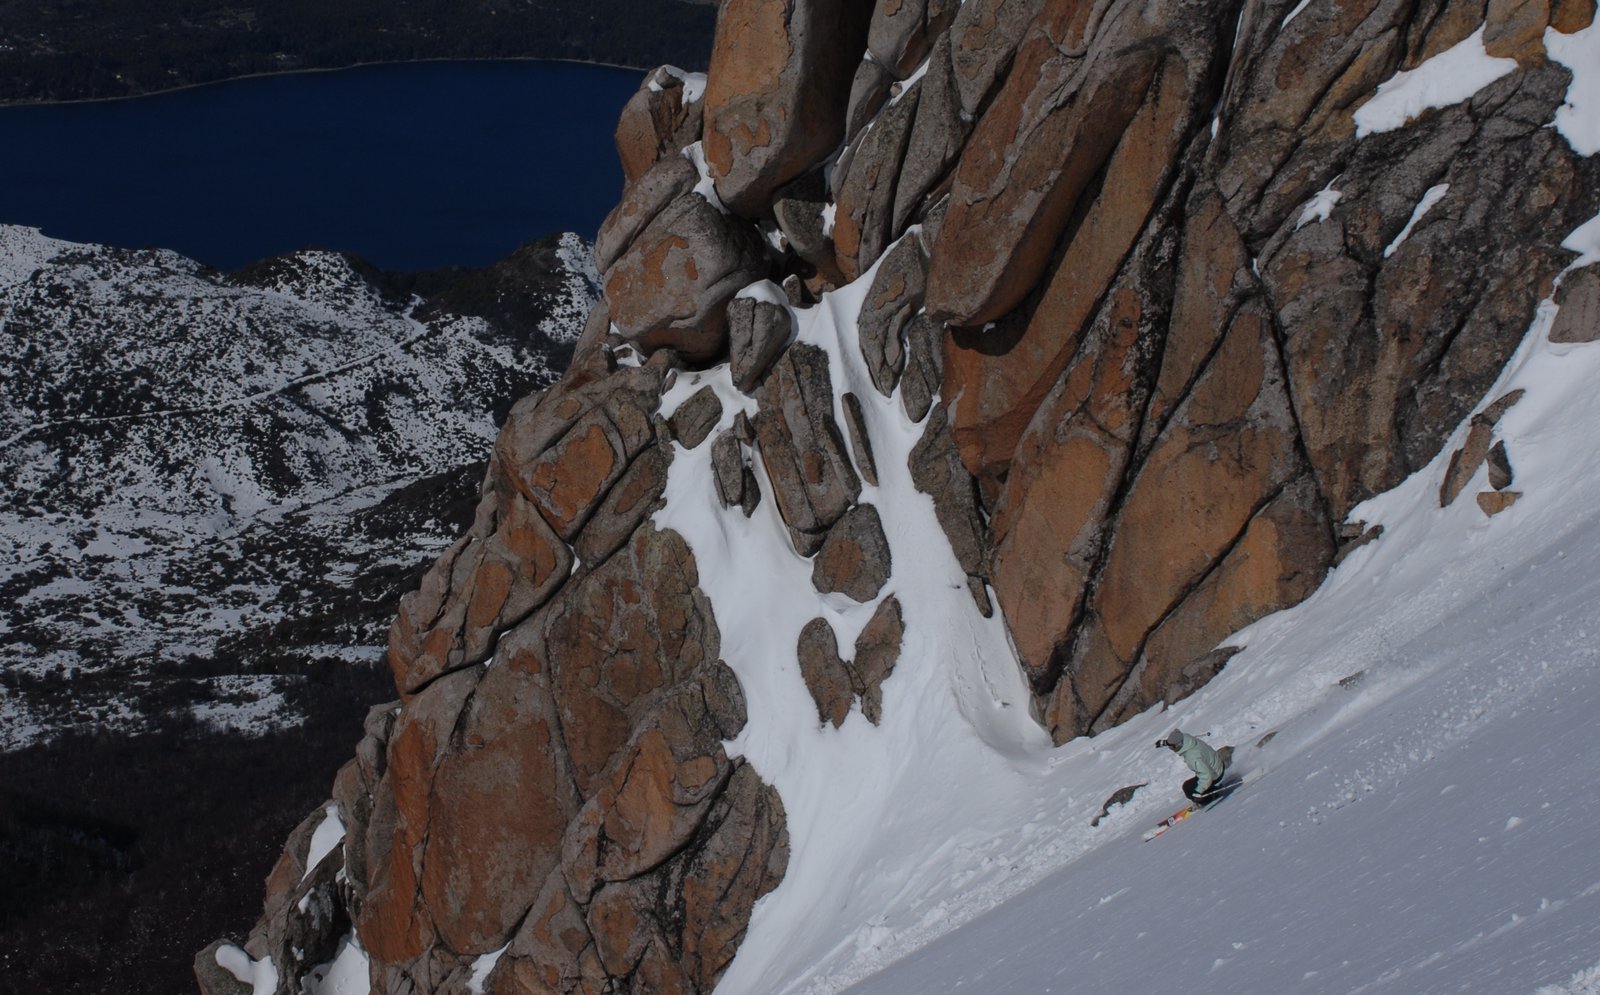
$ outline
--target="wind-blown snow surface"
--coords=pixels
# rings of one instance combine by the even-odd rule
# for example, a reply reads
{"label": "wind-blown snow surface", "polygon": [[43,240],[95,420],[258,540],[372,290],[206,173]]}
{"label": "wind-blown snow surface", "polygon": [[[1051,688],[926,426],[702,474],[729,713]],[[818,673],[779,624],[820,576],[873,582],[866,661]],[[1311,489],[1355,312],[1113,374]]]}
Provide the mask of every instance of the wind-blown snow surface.
{"label": "wind-blown snow surface", "polygon": [[[1600,711],[1600,512],[1590,500],[1600,479],[1600,346],[1552,347],[1545,338],[1556,307],[1548,302],[1489,400],[1517,386],[1529,392],[1500,422],[1522,501],[1491,519],[1471,500],[1485,472],[1451,508],[1438,509],[1438,484],[1465,425],[1430,466],[1352,515],[1386,528],[1380,540],[1354,552],[1310,601],[1246,629],[1228,642],[1249,647],[1200,695],[1053,750],[1035,722],[1000,621],[978,615],[926,497],[912,487],[905,458],[922,430],[872,387],[859,357],[854,319],[872,274],[797,315],[798,338],[828,351],[835,388],[862,398],[881,480],[861,500],[883,504],[894,571],[881,596],[896,594],[905,608],[907,639],[885,692],[881,727],[854,711],[840,729],[821,725],[794,656],[800,627],[821,614],[847,649],[876,606],[813,591],[809,563],[793,553],[769,495],[750,520],[708,498],[710,446],[677,451],[658,523],[687,537],[721,629],[723,655],[745,687],[750,722],[729,746],[779,790],[788,813],[792,855],[786,879],[755,908],[749,933],[719,992],[834,992],[941,936],[945,938],[861,989],[887,993],[1151,990],[1169,984],[1210,991],[1515,991],[1565,981],[1600,958],[1600,856],[1589,829],[1600,817],[1592,780],[1593,716]],[[1178,806],[1185,768],[1151,744],[1175,724],[1237,749],[1236,768],[1255,780],[1236,799],[1148,845],[1138,833]],[[755,408],[720,369],[682,376],[662,404],[666,412],[708,383],[724,401],[723,427]],[[1117,788],[1150,783],[1094,829],[1088,823]],[[1047,882],[963,931],[944,934],[1052,874]]]}

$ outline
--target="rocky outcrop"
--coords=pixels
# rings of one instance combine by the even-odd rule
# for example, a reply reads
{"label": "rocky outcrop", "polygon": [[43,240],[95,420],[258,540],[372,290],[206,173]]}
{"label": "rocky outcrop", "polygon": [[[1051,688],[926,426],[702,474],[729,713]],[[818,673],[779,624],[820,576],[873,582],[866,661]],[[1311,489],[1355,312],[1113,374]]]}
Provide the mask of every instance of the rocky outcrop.
{"label": "rocky outcrop", "polygon": [[[989,509],[990,575],[1024,665],[1058,739],[1105,726],[1195,681],[1186,676],[1231,629],[1305,597],[1335,558],[1348,509],[1427,463],[1487,388],[1530,324],[1541,289],[1564,264],[1553,244],[1593,213],[1592,196],[1553,222],[1544,211],[1577,195],[1573,182],[1595,170],[1546,127],[1566,76],[1539,56],[1463,105],[1436,110],[1396,134],[1358,139],[1350,114],[1388,76],[1456,43],[1482,23],[1482,13],[1452,12],[1400,43],[1401,9],[1304,11],[1280,34],[1281,18],[1245,16],[1234,47],[1176,16],[1157,45],[1162,85],[1121,84],[1144,97],[1106,146],[1079,139],[1064,171],[1030,171],[1023,135],[1072,121],[1049,107],[1095,98],[1094,43],[1042,16],[1019,48],[1016,65],[969,139],[931,256],[927,309],[962,325],[944,337],[943,384],[953,438]],[[1072,67],[1086,89],[1032,84],[1055,60]],[[1501,158],[1513,147],[1531,157],[1533,184],[1512,183]],[[1399,235],[1428,188],[1449,185],[1417,227]],[[971,255],[991,230],[1003,232],[996,264]],[[1104,157],[1098,175],[1080,182],[1078,151]],[[1339,191],[1325,218],[1307,206],[1319,189]],[[1115,4],[1106,6],[1097,33],[1122,30]],[[993,165],[961,178],[981,149]],[[1071,210],[1053,214],[1052,197],[1072,198]],[[1003,163],[1018,180],[990,182]],[[1510,196],[1510,219],[1489,221]],[[1219,99],[1214,134],[1203,125]]]}
{"label": "rocky outcrop", "polygon": [[729,305],[730,339],[730,370],[734,384],[745,393],[753,393],[760,381],[789,344],[792,337],[792,319],[788,310],[771,302],[752,298],[738,298]]}
{"label": "rocky outcrop", "polygon": [[690,76],[662,66],[652,72],[621,112],[615,134],[615,142],[625,179],[630,185],[661,160],[676,158],[682,150],[698,139],[703,124],[703,78]]}
{"label": "rocky outcrop", "polygon": [[616,333],[647,352],[668,347],[691,359],[710,359],[726,350],[727,324],[726,305],[740,289],[765,275],[765,259],[753,230],[726,216],[697,192],[681,194],[658,212],[604,274],[604,288]]}
{"label": "rocky outcrop", "polygon": [[[675,454],[709,468],[699,493],[749,518],[767,496],[826,609],[799,632],[793,659],[823,726],[885,721],[884,688],[920,606],[901,604],[888,547],[903,510],[883,497],[905,474],[925,496],[979,611],[1001,613],[1044,722],[1060,742],[1193,692],[1229,664],[1231,632],[1309,596],[1343,552],[1380,534],[1346,518],[1354,506],[1430,463],[1491,386],[1549,293],[1561,294],[1557,344],[1584,341],[1593,316],[1594,267],[1569,272],[1560,240],[1600,209],[1600,157],[1581,157],[1549,126],[1570,75],[1542,55],[1546,28],[1588,23],[1593,5],[1409,2],[1308,6],[1147,2],[730,0],[723,9],[699,126],[682,77],[656,75],[626,113],[629,184],[598,245],[606,292],[566,379],[514,409],[495,451],[476,522],[407,600],[390,644],[401,708],[339,790],[337,806],[351,832],[343,905],[373,961],[376,992],[450,990],[474,959],[503,948],[485,991],[709,991],[732,958],[754,902],[783,876],[787,852],[781,799],[723,745],[747,720],[688,546],[651,523]],[[1354,117],[1384,81],[1467,38],[1488,19],[1485,36],[1516,65],[1469,99],[1372,133]],[[1490,465],[1479,507],[1494,515],[1516,502],[1514,454],[1492,433],[1505,399],[1472,426],[1440,493],[1446,504]],[[822,342],[800,309],[815,305],[857,319],[837,342]],[[826,612],[871,612],[847,658]],[[918,439],[904,467],[872,449],[894,430]],[[709,383],[662,418],[668,376]]]}
{"label": "rocky outcrop", "polygon": [[608,979],[635,977],[650,990],[709,991],[731,959],[753,903],[781,878],[787,857],[781,801],[721,745],[745,724],[742,691],[718,655],[717,623],[697,585],[695,559],[679,537],[647,522],[665,486],[672,443],[701,444],[721,411],[714,394],[695,395],[666,421],[654,417],[664,371],[644,366],[570,375],[561,384],[516,406],[500,435],[476,523],[407,600],[391,642],[391,662],[403,699],[374,713],[356,760],[341,774],[330,809],[344,821],[346,840],[315,867],[303,867],[312,818],[291,841],[269,886],[268,912],[242,954],[282,966],[323,962],[352,923],[372,963],[375,992],[460,991],[476,957],[504,948],[486,991],[540,991],[545,983],[605,986]]}
{"label": "rocky outcrop", "polygon": [[877,508],[870,504],[860,504],[845,513],[829,532],[813,559],[812,580],[817,590],[824,593],[842,593],[858,602],[867,602],[875,598],[890,577],[891,557]]}
{"label": "rocky outcrop", "polygon": [[1591,266],[1573,273],[1559,288],[1556,301],[1560,308],[1549,335],[1550,341],[1559,344],[1576,344],[1600,341],[1600,272]]}
{"label": "rocky outcrop", "polygon": [[1447,506],[1453,502],[1489,456],[1494,445],[1499,445],[1506,483],[1495,485],[1498,490],[1509,484],[1509,462],[1505,461],[1503,444],[1494,444],[1494,429],[1503,414],[1521,399],[1523,391],[1515,390],[1497,399],[1483,410],[1472,416],[1467,437],[1462,446],[1453,452],[1440,488],[1439,500],[1441,506]]}
{"label": "rocky outcrop", "polygon": [[914,87],[881,111],[870,128],[848,148],[833,171],[837,199],[833,236],[839,271],[847,282],[855,279],[880,257],[893,238],[895,194],[915,118],[921,87]]}
{"label": "rocky outcrop", "polygon": [[876,725],[883,719],[882,683],[891,675],[898,660],[905,630],[900,602],[892,595],[883,600],[855,642],[853,659],[847,661],[840,657],[836,633],[825,618],[812,619],[801,631],[797,652],[801,674],[818,709],[819,721],[838,727],[844,723],[855,703],[859,702],[864,718]]}
{"label": "rocky outcrop", "polygon": [[829,528],[853,506],[860,493],[860,480],[833,414],[834,393],[826,354],[814,345],[796,344],[773,369],[760,394],[761,407],[754,421],[757,444],[774,498],[798,552],[807,556],[819,549]]}
{"label": "rocky outcrop", "polygon": [[697,448],[705,439],[721,418],[722,405],[714,390],[708,386],[702,388],[680,406],[666,422],[674,439],[689,449]]}
{"label": "rocky outcrop", "polygon": [[777,189],[818,165],[833,152],[842,137],[851,78],[865,45],[871,5],[847,0],[732,0],[721,7],[705,98],[705,155],[719,198],[733,210],[750,218],[766,212]]}
{"label": "rocky outcrop", "polygon": [[900,378],[906,359],[906,328],[922,309],[926,285],[926,260],[918,239],[901,239],[878,268],[858,323],[862,352],[875,387],[886,396],[891,395]]}
{"label": "rocky outcrop", "polygon": [[622,254],[660,213],[679,198],[693,190],[699,178],[698,171],[689,159],[680,154],[668,156],[653,164],[648,170],[628,184],[623,197],[602,224],[596,237],[594,255],[597,267],[602,272],[608,271]]}

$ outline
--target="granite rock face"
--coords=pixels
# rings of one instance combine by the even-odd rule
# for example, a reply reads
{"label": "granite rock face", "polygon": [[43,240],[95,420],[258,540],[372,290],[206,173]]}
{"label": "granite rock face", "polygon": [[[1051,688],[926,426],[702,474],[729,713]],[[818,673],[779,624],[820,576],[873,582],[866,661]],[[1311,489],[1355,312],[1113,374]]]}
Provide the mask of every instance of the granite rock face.
{"label": "granite rock face", "polygon": [[727,304],[741,288],[767,274],[763,252],[752,228],[720,212],[700,194],[688,191],[661,209],[604,273],[604,287],[614,329],[623,337],[646,352],[668,347],[691,359],[710,359],[727,351]]}
{"label": "granite rock face", "polygon": [[[886,720],[885,689],[917,610],[895,589],[889,543],[901,510],[882,500],[880,483],[905,477],[927,497],[979,611],[1002,614],[1042,720],[1059,743],[1194,691],[1227,665],[1231,632],[1311,595],[1343,551],[1378,534],[1346,519],[1353,507],[1428,464],[1476,411],[1440,497],[1449,504],[1489,465],[1478,505],[1491,515],[1515,502],[1515,453],[1493,431],[1509,400],[1484,397],[1548,296],[1562,308],[1551,341],[1574,349],[1595,338],[1595,266],[1570,271],[1561,240],[1600,211],[1600,157],[1579,155],[1550,123],[1571,75],[1544,55],[1545,29],[1571,33],[1591,23],[1593,0],[1554,4],[1413,0],[1316,5],[1179,2],[729,0],[707,80],[657,72],[626,111],[618,140],[630,182],[598,245],[607,290],[565,379],[514,408],[496,447],[476,522],[404,603],[389,649],[401,703],[373,719],[332,803],[347,829],[342,880],[304,866],[303,832],[292,839],[248,953],[323,948],[349,922],[373,959],[374,992],[462,991],[473,959],[504,947],[487,992],[710,992],[734,955],[756,899],[778,885],[788,862],[784,807],[776,791],[721,746],[747,722],[739,682],[720,658],[719,629],[686,541],[651,524],[676,458],[710,461],[698,493],[730,514],[776,513],[821,596],[871,617],[850,648],[822,616],[801,631],[793,658],[824,728]],[[1466,100],[1369,135],[1354,120],[1381,85],[1486,26],[1485,37],[1516,66]],[[818,344],[804,309],[858,301],[856,334]],[[903,468],[873,453],[874,420],[888,409],[917,443]],[[312,890],[328,905],[312,933],[292,933],[284,912]],[[727,377],[728,393],[694,392],[702,378]]]}
{"label": "granite rock face", "polygon": [[623,109],[615,133],[615,141],[625,180],[631,184],[659,161],[675,156],[699,138],[703,120],[703,78],[696,79],[662,66],[648,75],[645,82]]}
{"label": "granite rock face", "polygon": [[830,155],[843,136],[846,106],[855,67],[865,49],[871,5],[853,0],[730,0],[720,10],[705,99],[705,156],[720,199],[734,211],[750,218],[766,213],[776,190],[818,165]]}

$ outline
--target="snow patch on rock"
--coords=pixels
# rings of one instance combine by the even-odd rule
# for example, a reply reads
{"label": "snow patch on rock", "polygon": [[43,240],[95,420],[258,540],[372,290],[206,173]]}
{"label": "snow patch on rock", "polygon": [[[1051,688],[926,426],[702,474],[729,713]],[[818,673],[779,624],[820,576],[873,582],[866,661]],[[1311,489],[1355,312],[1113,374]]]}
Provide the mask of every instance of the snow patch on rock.
{"label": "snow patch on rock", "polygon": [[1379,86],[1377,93],[1354,113],[1357,138],[1399,129],[1428,110],[1450,106],[1470,98],[1484,87],[1515,70],[1518,64],[1514,59],[1489,57],[1483,40],[1485,29],[1481,28],[1451,48],[1432,57],[1413,70],[1400,72]]}
{"label": "snow patch on rock", "polygon": [[1547,27],[1543,42],[1552,60],[1566,67],[1573,75],[1563,105],[1557,109],[1553,123],[1575,151],[1584,156],[1600,153],[1600,17],[1588,27],[1568,35]]}
{"label": "snow patch on rock", "polygon": [[1390,257],[1408,237],[1419,222],[1435,204],[1445,196],[1449,189],[1449,184],[1438,184],[1425,191],[1412,213],[1406,224],[1391,243],[1386,247],[1383,254],[1385,258]]}
{"label": "snow patch on rock", "polygon": [[1296,231],[1310,223],[1320,223],[1326,221],[1343,196],[1341,192],[1334,189],[1331,183],[1307,202],[1293,227]]}

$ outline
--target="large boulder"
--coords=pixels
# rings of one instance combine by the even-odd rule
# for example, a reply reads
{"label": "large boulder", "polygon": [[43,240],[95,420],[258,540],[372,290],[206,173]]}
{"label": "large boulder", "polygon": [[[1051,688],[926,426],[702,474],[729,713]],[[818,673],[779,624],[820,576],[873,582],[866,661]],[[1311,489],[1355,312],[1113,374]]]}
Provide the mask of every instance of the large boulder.
{"label": "large boulder", "polygon": [[788,308],[770,301],[747,297],[738,297],[728,305],[730,365],[730,373],[735,386],[747,394],[753,393],[761,380],[788,345],[794,333],[794,321]]}
{"label": "large boulder", "polygon": [[422,859],[427,843],[436,766],[450,747],[450,735],[464,706],[481,677],[482,670],[475,668],[441,676],[405,704],[387,744],[385,774],[374,791],[372,814],[366,835],[367,867],[363,870],[368,887],[355,922],[364,948],[375,960],[404,966],[424,957],[437,938],[432,912],[421,895]]}
{"label": "large boulder", "polygon": [[943,351],[941,330],[923,313],[918,313],[908,324],[904,332],[906,355],[906,366],[900,382],[901,400],[907,415],[913,422],[922,421],[938,396],[943,380]]}
{"label": "large boulder", "polygon": [[1555,300],[1560,309],[1549,333],[1550,342],[1558,344],[1588,343],[1600,340],[1600,267],[1591,265],[1566,276]]}
{"label": "large boulder", "polygon": [[915,116],[907,143],[906,153],[895,186],[891,231],[904,232],[923,210],[926,200],[946,178],[959,157],[972,127],[972,119],[963,114],[953,68],[951,44],[948,35],[942,35],[928,58],[929,65],[920,83]]}
{"label": "large boulder", "polygon": [[706,385],[679,406],[667,421],[673,439],[688,449],[698,448],[721,419],[723,411],[722,404],[715,391],[710,385]]}
{"label": "large boulder", "polygon": [[620,200],[601,225],[595,239],[594,255],[597,268],[602,272],[607,271],[640,234],[668,205],[694,189],[699,179],[698,171],[692,162],[684,156],[676,155],[663,158],[644,173],[629,182]]}
{"label": "large boulder", "polygon": [[[1137,670],[1094,727],[1099,730],[1123,721],[1153,704],[1193,690],[1214,674],[1212,650],[1232,633],[1265,616],[1298,603],[1316,590],[1328,569],[1334,550],[1333,538],[1314,480],[1304,475],[1288,484],[1254,515],[1236,543],[1226,551],[1209,574],[1148,637]],[[1201,680],[1189,681],[1196,666],[1202,668]]]}
{"label": "large boulder", "polygon": [[705,99],[704,151],[720,199],[735,212],[754,218],[766,213],[777,190],[824,160],[842,139],[848,97],[853,75],[864,51],[871,6],[858,0],[729,0],[721,7]]}
{"label": "large boulder", "polygon": [[875,262],[899,232],[893,229],[896,184],[904,162],[921,85],[915,85],[879,113],[873,124],[841,160],[834,173],[837,201],[833,238],[837,253],[839,270],[847,280],[854,280]]}
{"label": "large boulder", "polygon": [[825,618],[814,618],[802,629],[797,649],[800,671],[818,709],[820,722],[838,727],[844,723],[856,701],[860,701],[863,716],[876,726],[882,719],[882,684],[892,673],[900,655],[904,634],[904,624],[901,605],[894,595],[883,599],[855,642],[853,659],[846,661],[840,657],[835,631]]}
{"label": "large boulder", "polygon": [[820,288],[828,284],[837,285],[846,281],[838,269],[831,228],[825,213],[832,209],[830,194],[822,170],[815,170],[807,173],[780,189],[775,195],[772,206],[773,217],[792,251],[812,269],[806,275]]}
{"label": "large boulder", "polygon": [[[960,326],[977,326],[997,319],[1015,307],[1042,276],[1079,203],[1120,146],[1149,161],[1142,171],[1163,174],[1174,167],[1172,151],[1184,141],[1191,118],[1208,110],[1214,98],[1209,91],[1218,47],[1210,14],[1174,1],[1145,5],[1113,1],[1098,20],[1087,16],[1087,4],[1047,9],[1018,53],[1016,67],[974,130],[957,166],[949,211],[933,252],[928,308],[935,317]],[[1136,191],[1125,206],[1102,195],[1103,210],[1128,219],[1135,234],[1155,196]],[[1149,118],[1138,145],[1123,142],[1142,108]],[[1117,167],[1105,173],[1119,183]]]}
{"label": "large boulder", "polygon": [[952,44],[952,65],[963,116],[975,120],[993,93],[1008,75],[1019,44],[1029,26],[1045,7],[1045,0],[965,0],[955,15],[949,34]]}
{"label": "large boulder", "polygon": [[623,108],[615,133],[615,142],[626,182],[633,183],[659,161],[677,157],[681,150],[699,140],[702,120],[704,76],[685,74],[670,67],[661,67],[647,74],[639,89]]}
{"label": "large boulder", "polygon": [[863,357],[874,385],[885,396],[891,395],[898,383],[906,358],[905,329],[922,308],[926,287],[926,260],[919,239],[907,237],[897,242],[878,268],[858,319],[859,340]]}
{"label": "large boulder", "polygon": [[1128,679],[1152,630],[1202,581],[1263,505],[1306,471],[1296,449],[1295,423],[1272,326],[1259,315],[1245,312],[1234,321],[1192,392],[1177,410],[1129,486],[1091,599],[1065,662],[1065,670],[1050,699],[1047,720],[1059,742],[1094,728]]}
{"label": "large boulder", "polygon": [[454,544],[426,574],[419,589],[403,598],[389,641],[389,662],[400,691],[409,694],[444,673],[482,661],[491,651],[494,634],[526,616],[553,593],[571,569],[572,553],[534,504],[500,478],[480,509],[480,527],[489,533],[481,538],[470,535]]}
{"label": "large boulder", "polygon": [[689,359],[709,359],[727,350],[727,304],[739,290],[765,276],[767,267],[763,245],[751,226],[718,210],[697,192],[684,193],[666,205],[638,235],[605,274],[603,282],[613,324],[620,335],[647,353],[667,346]]}
{"label": "large boulder", "polygon": [[798,552],[811,556],[821,545],[829,528],[857,501],[861,485],[833,412],[834,395],[827,354],[817,347],[802,343],[792,346],[773,368],[760,392],[760,409],[754,421],[757,443],[775,501]]}
{"label": "large boulder", "polygon": [[[1172,180],[1176,155],[1214,99],[1204,88],[1213,51],[1199,34],[1187,55],[1174,53],[1164,60],[1113,60],[1115,80],[1085,68],[1080,99],[1037,121],[1025,117],[1034,95],[1021,85],[1031,77],[1015,74],[975,132],[959,165],[951,207],[934,248],[929,276],[928,311],[961,325],[989,321],[1012,309],[1036,282],[1065,227],[1067,216],[1099,165],[1104,165],[1106,182],[1081,209],[1051,276],[1044,281],[1030,315],[1017,317],[1003,328],[947,337],[945,359],[946,395],[962,399],[952,413],[952,429],[970,470],[981,476],[1002,474],[1027,424],[1075,352],[1098,305]],[[1082,135],[1068,160],[1044,161],[1053,145],[1041,133],[1058,129]],[[1006,182],[985,180],[987,172],[1014,158],[1032,171]],[[1035,37],[1018,58],[1037,60],[1054,51]],[[996,240],[1011,250],[980,258],[973,248]],[[1091,109],[1096,99],[1108,105],[1098,118]],[[1021,127],[1024,133],[1012,139],[1010,129]],[[983,151],[993,139],[1005,145]]]}
{"label": "large boulder", "polygon": [[874,7],[868,30],[867,49],[872,61],[887,67],[897,79],[905,79],[923,62],[937,39],[942,37],[962,5],[958,0],[880,0]]}
{"label": "large boulder", "polygon": [[853,79],[847,106],[844,138],[845,144],[851,144],[878,113],[888,98],[897,78],[890,69],[872,58],[867,58],[861,62]]}
{"label": "large boulder", "polygon": [[760,489],[746,454],[746,442],[735,429],[731,429],[721,433],[713,443],[712,464],[714,483],[719,502],[724,507],[739,507],[748,518],[760,501]]}
{"label": "large boulder", "polygon": [[854,702],[855,682],[851,668],[840,656],[835,631],[827,619],[818,617],[811,620],[802,628],[797,647],[797,657],[801,675],[817,707],[819,722],[842,726]]}
{"label": "large boulder", "polygon": [[1133,456],[1140,402],[1140,333],[1143,319],[1135,293],[1122,287],[1070,367],[1044,401],[1030,431],[1023,437],[990,524],[993,584],[1024,669],[1037,690],[1048,691],[1058,679],[1061,659],[1082,615],[1086,591],[1101,558],[1115,503]]}
{"label": "large boulder", "polygon": [[976,602],[986,616],[991,609],[985,588],[987,569],[987,533],[980,513],[975,482],[962,463],[949,430],[949,424],[944,408],[935,406],[926,419],[922,435],[908,458],[914,486],[932,498],[937,519],[967,580]]}
{"label": "large boulder", "polygon": [[846,513],[834,524],[813,560],[812,578],[814,587],[821,593],[842,593],[859,603],[874,599],[888,579],[892,568],[891,556],[877,507],[871,504],[859,504]]}
{"label": "large boulder", "polygon": [[882,721],[882,684],[891,675],[900,656],[905,629],[901,604],[893,594],[883,599],[866,626],[857,638],[851,667],[865,718],[875,725]]}

